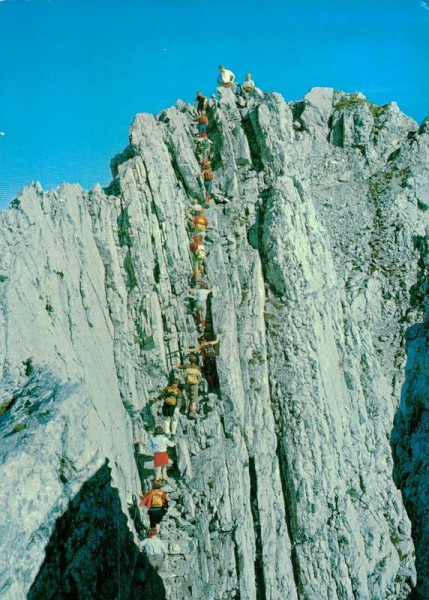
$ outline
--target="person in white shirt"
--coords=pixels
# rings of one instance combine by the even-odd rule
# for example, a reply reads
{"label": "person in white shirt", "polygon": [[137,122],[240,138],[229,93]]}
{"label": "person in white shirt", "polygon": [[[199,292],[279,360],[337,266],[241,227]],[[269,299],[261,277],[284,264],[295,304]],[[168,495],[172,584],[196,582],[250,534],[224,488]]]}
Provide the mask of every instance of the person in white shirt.
{"label": "person in white shirt", "polygon": [[140,543],[140,550],[144,552],[147,558],[149,563],[152,567],[158,571],[161,570],[164,563],[165,554],[167,553],[167,547],[163,541],[157,536],[157,530],[154,528],[149,530],[148,537]]}
{"label": "person in white shirt", "polygon": [[199,287],[195,290],[191,290],[187,293],[194,298],[194,307],[196,314],[197,319],[199,323],[201,330],[204,331],[206,324],[207,305],[207,301],[209,294],[213,292],[214,287],[209,288],[208,284],[204,282],[200,282]]}
{"label": "person in white shirt", "polygon": [[218,83],[224,87],[232,87],[235,81],[235,75],[232,71],[227,69],[224,66],[220,65],[219,68],[220,74],[218,79]]}
{"label": "person in white shirt", "polygon": [[247,93],[251,93],[255,91],[255,84],[253,80],[251,78],[251,74],[247,72],[245,81],[242,85],[241,88],[243,92]]}
{"label": "person in white shirt", "polygon": [[167,447],[171,447],[175,445],[175,442],[170,441],[164,434],[164,430],[162,426],[156,426],[153,437],[149,440],[149,447],[154,453],[155,479],[166,481],[167,477],[167,467],[169,460],[167,451]]}

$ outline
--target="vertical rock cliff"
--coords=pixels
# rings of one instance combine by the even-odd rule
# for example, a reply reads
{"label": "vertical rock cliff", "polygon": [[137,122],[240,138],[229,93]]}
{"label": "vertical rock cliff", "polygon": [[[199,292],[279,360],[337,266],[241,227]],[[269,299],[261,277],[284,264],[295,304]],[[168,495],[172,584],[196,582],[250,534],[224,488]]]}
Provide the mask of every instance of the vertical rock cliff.
{"label": "vertical rock cliff", "polygon": [[[76,185],[64,185],[45,193],[37,183],[23,190],[0,219],[0,328],[1,534],[0,596],[8,599],[41,598],[50,589],[56,598],[139,598],[155,594],[171,599],[397,600],[427,594],[427,492],[425,440],[427,425],[427,328],[424,317],[429,191],[429,131],[426,123],[420,129],[393,104],[377,107],[363,97],[316,87],[301,102],[288,104],[276,93],[243,98],[221,88],[219,99],[209,102],[209,138],[213,142],[214,202],[208,210],[207,279],[218,288],[211,301],[212,325],[221,338],[218,357],[219,395],[202,390],[198,420],[180,418],[174,468],[171,472],[171,507],[162,532],[169,548],[168,567],[158,575],[143,570],[133,539],[148,523],[136,508],[138,494],[148,488],[151,456],[139,455],[138,442],[159,417],[151,401],[165,385],[183,349],[196,344],[197,331],[186,295],[192,270],[189,251],[188,208],[204,197],[195,150],[195,108],[181,102],[155,117],[139,113],[129,129],[129,146],[112,160],[112,184],[88,193]],[[402,486],[415,538],[413,543],[410,521],[397,485]]]}

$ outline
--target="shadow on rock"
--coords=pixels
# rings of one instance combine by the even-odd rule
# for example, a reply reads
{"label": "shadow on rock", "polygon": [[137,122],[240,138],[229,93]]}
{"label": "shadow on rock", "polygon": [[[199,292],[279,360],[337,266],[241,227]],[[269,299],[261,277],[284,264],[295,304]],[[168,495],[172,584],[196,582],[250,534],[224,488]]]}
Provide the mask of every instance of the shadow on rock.
{"label": "shadow on rock", "polygon": [[163,581],[156,569],[153,568],[148,562],[144,555],[140,554],[136,567],[136,573],[131,596],[131,600],[167,600],[166,592]]}
{"label": "shadow on rock", "polygon": [[[27,596],[29,600],[51,599],[87,600],[91,599],[104,600],[140,598],[146,598],[146,588],[150,589],[151,598],[165,598],[165,590],[161,579],[157,573],[151,573],[148,567],[143,570],[139,568],[140,563],[144,560],[139,553],[128,526],[126,517],[122,511],[118,490],[112,486],[111,471],[106,460],[105,464],[84,484],[78,494],[72,499],[66,512],[57,520],[56,525],[46,549],[46,558]],[[138,581],[144,575],[144,582]]]}
{"label": "shadow on rock", "polygon": [[427,475],[429,464],[429,335],[428,323],[412,325],[406,332],[407,346],[407,359],[405,380],[402,389],[400,406],[395,416],[391,439],[394,462],[394,482],[402,492],[405,507],[412,524],[412,535],[415,547],[416,555],[417,585],[409,596],[410,600],[427,600],[429,596],[429,579],[427,569],[429,562],[429,508],[424,499],[429,497],[429,479]]}

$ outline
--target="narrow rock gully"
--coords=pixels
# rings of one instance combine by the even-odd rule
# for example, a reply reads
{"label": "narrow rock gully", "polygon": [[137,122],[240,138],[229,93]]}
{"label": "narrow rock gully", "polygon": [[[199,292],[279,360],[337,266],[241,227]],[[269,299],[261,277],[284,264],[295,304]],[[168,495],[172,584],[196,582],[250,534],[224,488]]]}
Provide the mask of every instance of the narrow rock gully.
{"label": "narrow rock gully", "polygon": [[[198,454],[203,448],[198,441],[203,437],[203,430],[207,431],[218,426],[218,416],[213,413],[213,407],[222,399],[217,375],[215,358],[210,359],[204,358],[204,351],[197,351],[200,356],[198,362],[205,378],[200,382],[197,414],[192,417],[187,409],[189,400],[183,390],[180,402],[181,406],[175,409],[180,412],[177,436],[169,436],[175,439],[176,445],[169,449],[170,463],[168,470],[168,481],[162,488],[169,495],[169,509],[161,524],[161,537],[168,545],[169,551],[162,570],[162,576],[167,588],[175,586],[175,579],[180,578],[183,587],[183,576],[189,569],[189,561],[195,553],[195,545],[191,537],[195,520],[195,508],[204,503],[204,493],[194,490],[189,496],[189,485],[185,485],[187,476],[191,476],[190,456]],[[203,262],[200,272],[196,271],[189,278],[190,285],[196,289],[202,280],[214,289],[206,299],[206,312],[204,321],[195,306],[195,300],[190,296],[183,299],[187,304],[187,313],[194,315],[195,333],[199,339],[203,334],[205,341],[214,341],[216,337],[213,324],[212,305],[213,297],[216,293],[216,282],[210,280],[210,274]],[[159,577],[141,555],[136,567],[137,574],[133,591],[133,597],[146,597],[149,593],[152,598],[165,598],[165,588],[157,585]],[[138,469],[143,489],[151,489],[154,475],[153,461],[137,445]],[[167,361],[171,366],[170,379],[178,376],[175,360],[179,358],[181,363],[186,363],[185,352],[180,349],[184,346],[179,341],[179,352],[170,352],[168,347]],[[153,409],[144,413],[145,427],[149,430],[154,428],[156,421],[162,420],[161,401]],[[147,535],[148,524],[135,505],[132,512],[136,529],[141,540]],[[196,158],[200,160],[202,167],[210,165],[210,150],[198,153],[198,133],[195,128],[192,133],[197,145]],[[203,187],[198,205],[205,209],[215,202]],[[200,234],[201,242],[208,242],[210,237],[201,238],[204,232],[196,230],[188,220],[188,229],[190,237]],[[209,583],[205,591],[208,597],[212,597],[212,587]],[[183,545],[187,545],[188,553],[183,554]],[[212,483],[208,482],[209,487],[213,487]]]}

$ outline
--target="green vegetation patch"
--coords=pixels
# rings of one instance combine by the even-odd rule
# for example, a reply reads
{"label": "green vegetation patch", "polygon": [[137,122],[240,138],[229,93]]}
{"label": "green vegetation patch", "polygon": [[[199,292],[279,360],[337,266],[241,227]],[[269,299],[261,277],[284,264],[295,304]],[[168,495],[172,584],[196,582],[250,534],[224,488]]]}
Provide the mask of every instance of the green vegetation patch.
{"label": "green vegetation patch", "polygon": [[12,407],[16,400],[16,397],[12,396],[12,397],[4,401],[0,406],[0,415],[2,415],[6,413]]}
{"label": "green vegetation patch", "polygon": [[128,278],[128,289],[132,289],[137,286],[137,279],[131,255],[131,253],[128,249],[124,262],[124,268],[127,274]]}
{"label": "green vegetation patch", "polygon": [[351,109],[355,108],[359,106],[366,105],[369,109],[375,119],[377,119],[386,109],[387,105],[380,105],[382,106],[375,105],[365,99],[360,97],[357,93],[345,96],[344,96],[334,105],[334,109],[339,111],[344,110],[349,108]]}
{"label": "green vegetation patch", "polygon": [[12,434],[14,434],[26,429],[27,425],[24,423],[18,423],[12,428],[11,433]]}

